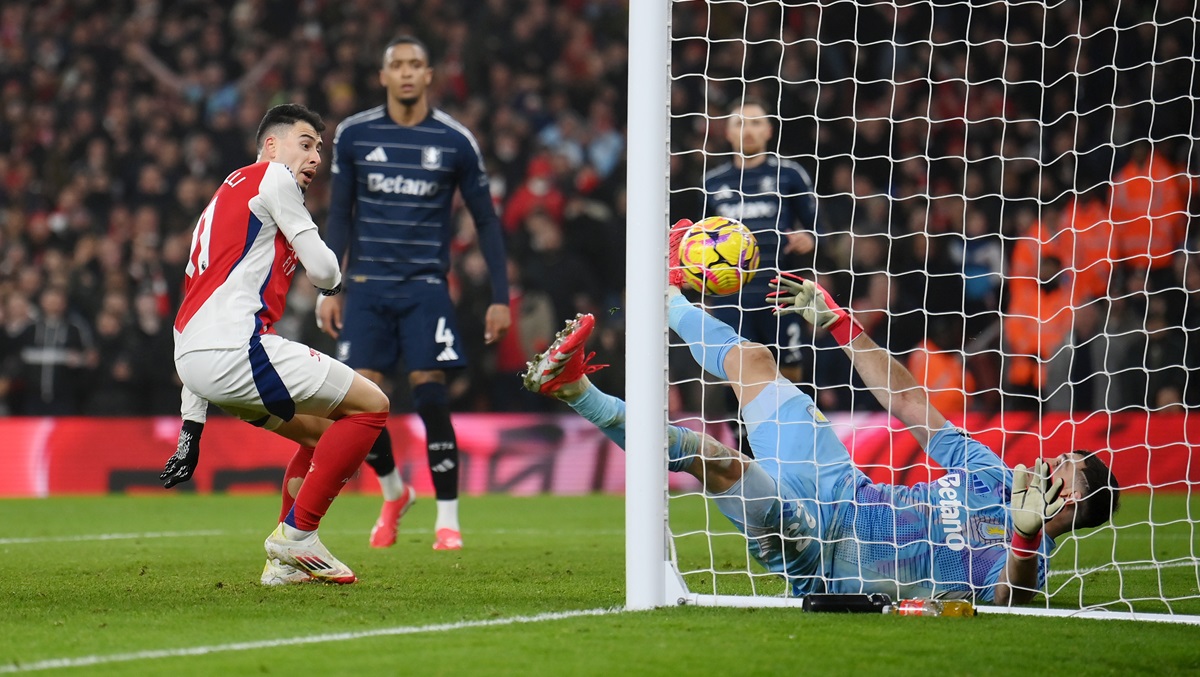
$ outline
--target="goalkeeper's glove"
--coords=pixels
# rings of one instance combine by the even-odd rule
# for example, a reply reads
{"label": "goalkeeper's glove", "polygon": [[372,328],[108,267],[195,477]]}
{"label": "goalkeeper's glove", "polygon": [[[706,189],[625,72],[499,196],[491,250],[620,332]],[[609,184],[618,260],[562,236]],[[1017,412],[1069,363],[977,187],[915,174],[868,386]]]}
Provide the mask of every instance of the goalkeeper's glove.
{"label": "goalkeeper's glove", "polygon": [[198,464],[200,449],[200,439],[204,424],[196,421],[185,420],[179,434],[176,451],[168,460],[163,471],[158,478],[163,481],[165,488],[170,488],[180,483],[190,480]]}
{"label": "goalkeeper's glove", "polygon": [[1058,478],[1051,482],[1049,478],[1049,466],[1040,458],[1030,470],[1020,463],[1013,470],[1011,513],[1014,532],[1012,543],[1013,555],[1020,559],[1029,559],[1037,554],[1045,522],[1054,517],[1065,505],[1066,497],[1061,495],[1063,480]]}
{"label": "goalkeeper's glove", "polygon": [[337,295],[342,292],[343,288],[342,282],[339,282],[334,288],[328,289],[317,287],[318,292],[322,296],[333,296]]}
{"label": "goalkeeper's glove", "polygon": [[788,273],[781,273],[781,276],[771,280],[771,284],[777,290],[767,295],[768,301],[776,305],[775,314],[800,313],[810,323],[817,327],[827,329],[840,345],[846,345],[864,331],[861,325],[836,303],[828,292],[817,283]]}

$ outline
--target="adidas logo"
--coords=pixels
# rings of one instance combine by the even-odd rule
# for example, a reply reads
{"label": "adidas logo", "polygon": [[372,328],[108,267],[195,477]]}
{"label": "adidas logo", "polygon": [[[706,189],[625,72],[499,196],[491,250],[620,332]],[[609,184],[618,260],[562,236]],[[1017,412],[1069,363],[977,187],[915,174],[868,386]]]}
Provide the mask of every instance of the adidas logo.
{"label": "adidas logo", "polygon": [[386,153],[382,147],[377,147],[365,156],[365,161],[376,162],[387,162],[388,160]]}
{"label": "adidas logo", "polygon": [[457,353],[452,346],[446,346],[441,353],[437,356],[436,361],[440,362],[447,361],[457,360],[459,357]]}
{"label": "adidas logo", "polygon": [[447,459],[435,465],[430,467],[431,472],[440,473],[447,472],[453,469],[456,465],[454,461],[450,459]]}
{"label": "adidas logo", "polygon": [[300,567],[309,571],[314,571],[331,570],[335,568],[327,563],[319,557],[312,554],[298,554],[293,557]]}

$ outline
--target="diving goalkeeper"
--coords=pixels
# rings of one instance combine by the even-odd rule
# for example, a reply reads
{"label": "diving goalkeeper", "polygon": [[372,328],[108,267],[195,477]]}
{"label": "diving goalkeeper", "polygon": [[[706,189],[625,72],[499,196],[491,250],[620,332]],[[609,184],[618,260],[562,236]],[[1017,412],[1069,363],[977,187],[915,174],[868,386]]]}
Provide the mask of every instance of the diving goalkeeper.
{"label": "diving goalkeeper", "polygon": [[[873,483],[852,462],[847,449],[810,398],[780,375],[770,349],[746,340],[679,294],[678,271],[672,270],[667,321],[706,371],[730,383],[740,404],[756,459],[750,459],[707,435],[678,426],[668,427],[668,469],[696,476],[724,515],[747,536],[750,554],[766,569],[786,577],[792,594],[882,592],[898,597],[971,597],[1001,605],[1027,603],[1044,585],[1055,538],[1076,528],[1096,527],[1107,522],[1118,507],[1119,487],[1108,467],[1090,452],[1074,451],[1010,470],[995,453],[946,421],[929,403],[926,393],[900,363],[876,344],[824,289],[810,280],[776,278],[771,298],[779,313],[799,313],[811,323],[830,332],[850,358],[860,377],[880,403],[910,430],[927,454],[947,471],[939,480],[910,486]],[[562,399],[624,448],[626,403],[593,387],[586,376],[601,367],[589,364],[584,346],[595,322],[589,314],[571,320],[549,349],[534,358],[523,378],[527,389]],[[677,257],[677,237],[672,234],[672,255]]]}

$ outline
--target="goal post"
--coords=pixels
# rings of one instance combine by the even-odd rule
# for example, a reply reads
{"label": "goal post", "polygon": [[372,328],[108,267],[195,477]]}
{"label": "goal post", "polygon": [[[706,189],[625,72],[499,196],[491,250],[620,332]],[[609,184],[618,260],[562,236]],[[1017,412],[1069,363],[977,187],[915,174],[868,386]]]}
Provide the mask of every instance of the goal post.
{"label": "goal post", "polygon": [[[666,242],[670,216],[710,217],[717,194],[765,203],[745,212],[747,221],[785,208],[782,172],[755,183],[706,186],[705,177],[735,159],[725,128],[732,106],[750,100],[765,102],[773,133],[766,153],[809,178],[816,201],[815,250],[805,266],[838,284],[839,301],[884,327],[877,342],[895,339],[891,352],[939,395],[938,409],[998,454],[1008,467],[1082,447],[1101,449],[1122,483],[1124,507],[1112,524],[1060,537],[1041,596],[1023,608],[979,607],[982,612],[1200,623],[1200,416],[1200,238],[1186,239],[1200,187],[1197,95],[1200,21],[1176,0],[1144,3],[1010,0],[917,3],[876,0],[635,0],[629,4],[626,299],[626,606],[636,610],[668,605],[798,607],[802,603],[746,553],[747,541],[703,495],[697,482],[667,473],[667,425],[686,424],[733,444],[721,385],[699,372],[676,373],[666,315]],[[863,384],[836,375],[840,349],[805,327],[802,383],[818,400],[855,462],[875,482],[906,484],[939,479],[909,434],[877,406]],[[1045,296],[1030,305],[1019,294],[1051,294],[1062,275],[1067,319],[1041,315]],[[780,335],[777,352],[797,347]],[[935,385],[931,376],[951,375],[950,384]],[[773,231],[780,243],[791,223]],[[1156,342],[1167,331],[1178,343]]]}
{"label": "goal post", "polygon": [[630,69],[629,76],[626,242],[642,246],[627,246],[626,341],[627,440],[626,467],[626,606],[631,609],[646,609],[665,605],[665,573],[668,566],[666,530],[666,317],[665,306],[668,197],[669,25],[668,0],[649,0],[629,3],[629,63],[643,66]]}

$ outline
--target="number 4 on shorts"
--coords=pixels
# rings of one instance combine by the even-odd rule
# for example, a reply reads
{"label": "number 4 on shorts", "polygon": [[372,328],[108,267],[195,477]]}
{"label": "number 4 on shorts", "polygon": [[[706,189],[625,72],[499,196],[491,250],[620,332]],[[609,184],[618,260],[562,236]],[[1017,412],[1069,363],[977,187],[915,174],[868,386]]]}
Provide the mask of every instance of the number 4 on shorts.
{"label": "number 4 on shorts", "polygon": [[458,360],[458,355],[453,347],[455,340],[453,332],[447,327],[445,317],[439,317],[435,333],[435,343],[444,344],[445,348],[439,353],[436,359],[438,362]]}

